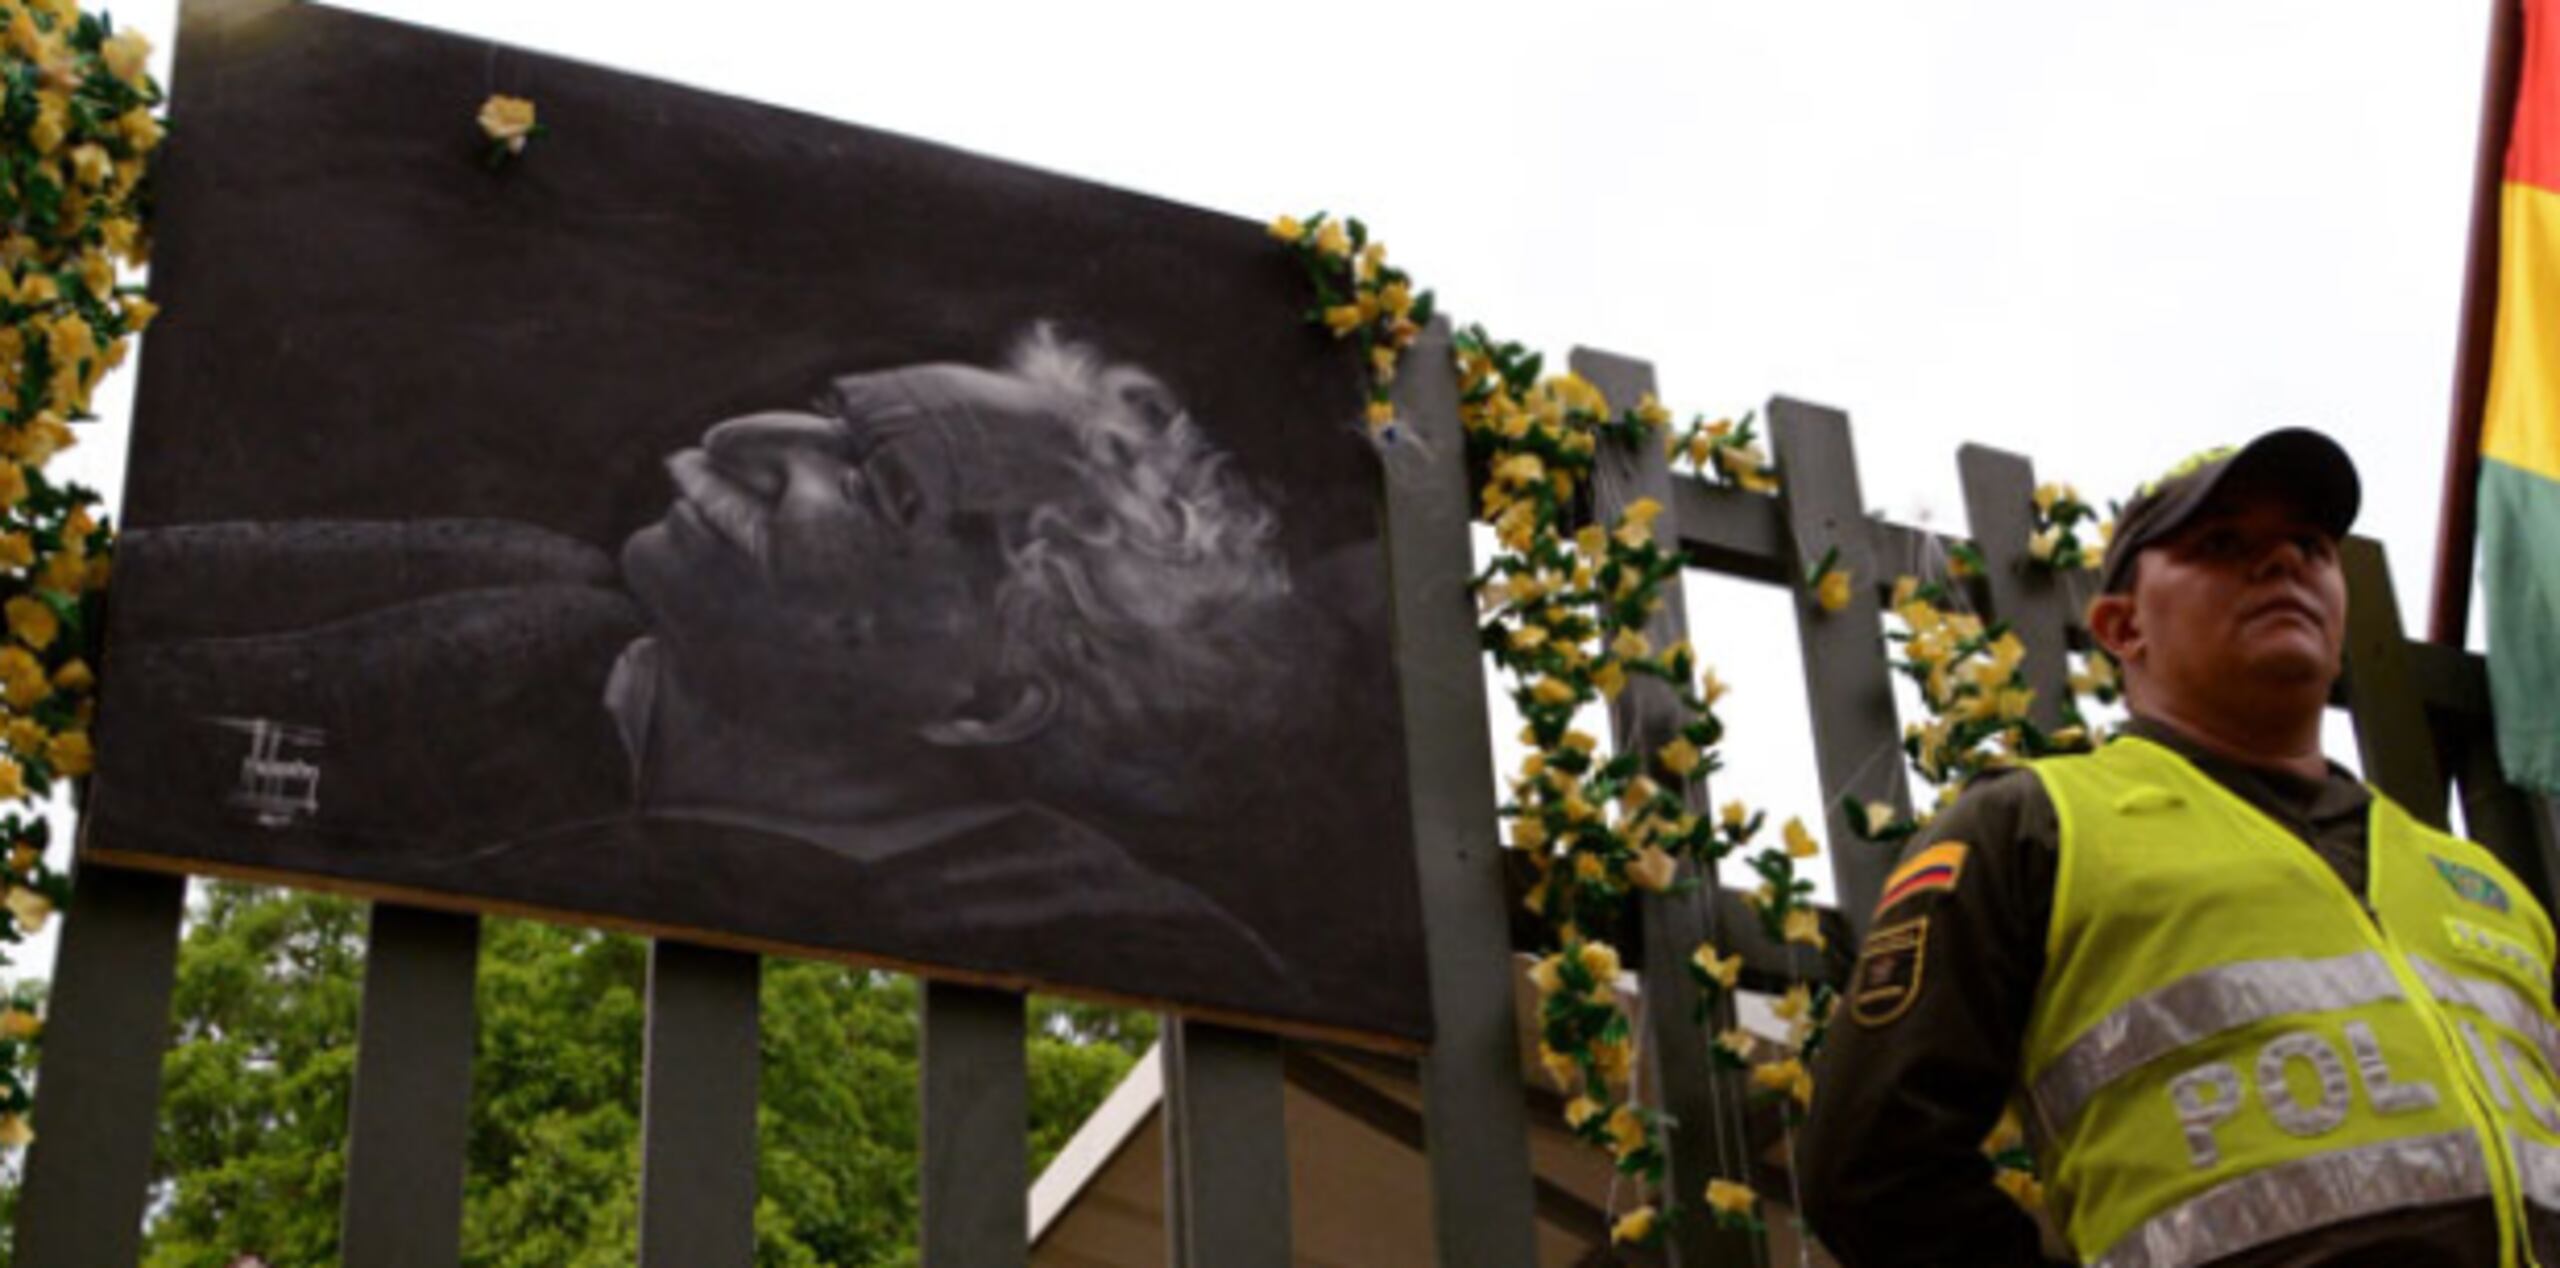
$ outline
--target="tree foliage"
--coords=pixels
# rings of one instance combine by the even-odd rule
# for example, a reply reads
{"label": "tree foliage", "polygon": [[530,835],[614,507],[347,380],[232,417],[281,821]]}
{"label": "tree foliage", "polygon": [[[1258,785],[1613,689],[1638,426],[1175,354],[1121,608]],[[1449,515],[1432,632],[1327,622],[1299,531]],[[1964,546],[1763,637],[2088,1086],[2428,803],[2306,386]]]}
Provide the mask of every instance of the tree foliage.
{"label": "tree foliage", "polygon": [[[282,1265],[335,1262],[366,918],[363,904],[293,892],[208,885],[181,952],[145,1262],[151,1268],[218,1268],[245,1251]],[[466,1179],[462,1261],[473,1268],[600,1268],[634,1262],[638,1222],[639,1130],[647,955],[645,940],[525,921],[492,919],[484,923],[477,1001],[479,1017]],[[767,1268],[912,1265],[916,1230],[918,992],[911,978],[778,957],[764,962],[757,1262]],[[1155,1036],[1152,1016],[1036,998],[1029,1016],[1031,1165],[1043,1167]]]}

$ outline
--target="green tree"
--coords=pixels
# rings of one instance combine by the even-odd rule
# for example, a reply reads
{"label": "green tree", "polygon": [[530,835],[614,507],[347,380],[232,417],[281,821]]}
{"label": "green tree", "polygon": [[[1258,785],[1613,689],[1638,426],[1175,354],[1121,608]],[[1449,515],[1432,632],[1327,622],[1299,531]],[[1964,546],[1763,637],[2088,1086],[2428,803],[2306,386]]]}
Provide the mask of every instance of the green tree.
{"label": "green tree", "polygon": [[[165,1067],[163,1116],[145,1261],[152,1268],[217,1268],[244,1250],[284,1265],[334,1261],[365,924],[363,904],[285,891],[209,885],[181,950],[175,1005],[177,1040]],[[585,1268],[632,1263],[637,1236],[640,1095],[648,945],[638,939],[517,920],[490,919],[484,926],[477,998],[479,1017],[463,1230],[464,1262],[474,1268]],[[763,976],[758,1261],[765,1268],[912,1265],[916,1226],[918,990],[907,977],[805,961],[767,959]],[[1033,1000],[1028,1016],[1031,1165],[1043,1167],[1155,1036],[1152,1016],[1046,998]]]}

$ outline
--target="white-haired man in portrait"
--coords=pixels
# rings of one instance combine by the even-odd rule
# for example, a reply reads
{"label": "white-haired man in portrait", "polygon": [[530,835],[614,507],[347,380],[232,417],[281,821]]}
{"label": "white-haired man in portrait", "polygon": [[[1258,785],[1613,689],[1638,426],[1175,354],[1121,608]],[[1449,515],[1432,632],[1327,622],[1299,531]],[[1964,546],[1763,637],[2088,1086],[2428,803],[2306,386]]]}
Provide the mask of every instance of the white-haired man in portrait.
{"label": "white-haired man in portrait", "polygon": [[[710,928],[749,908],[790,942],[835,940],[937,962],[1053,957],[1060,922],[1112,921],[1126,954],[1212,955],[1277,984],[1288,975],[1263,939],[1211,897],[1131,855],[1122,824],[1213,847],[1219,815],[1251,811],[1250,785],[1314,701],[1291,698],[1303,670],[1341,652],[1340,619],[1296,603],[1275,512],[1153,377],[1035,328],[999,367],[923,363],[836,377],[811,407],[720,420],[664,464],[676,496],[610,558],[597,546],[519,523],[488,520],[235,522],[134,530],[125,548],[126,581],[162,597],[144,629],[117,631],[138,708],[201,719],[191,747],[152,755],[166,777],[132,831],[219,822],[240,831],[242,718],[311,736],[312,805],[258,819],[281,857],[322,872],[364,854],[366,875],[407,874],[428,892],[466,871],[502,876],[536,906],[591,909],[602,891],[647,924],[670,905]],[[217,596],[244,588],[280,595],[251,629]]]}

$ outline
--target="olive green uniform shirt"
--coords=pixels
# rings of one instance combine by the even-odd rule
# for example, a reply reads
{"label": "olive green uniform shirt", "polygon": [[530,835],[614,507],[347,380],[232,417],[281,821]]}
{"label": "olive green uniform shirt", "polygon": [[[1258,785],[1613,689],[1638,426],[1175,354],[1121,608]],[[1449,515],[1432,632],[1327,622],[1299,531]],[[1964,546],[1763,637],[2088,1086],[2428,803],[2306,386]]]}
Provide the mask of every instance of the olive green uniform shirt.
{"label": "olive green uniform shirt", "polygon": [[[1842,1008],[1818,1064],[1816,1094],[1798,1151],[1808,1224],[1846,1268],[1990,1268],[2047,1264],[2036,1222],[1991,1183],[1992,1166],[1980,1148],[2018,1085],[2023,1039],[2042,973],[2058,868],[2059,823],[2051,801],[2033,773],[2015,768],[1983,776],[1904,848],[1904,856],[1941,841],[1963,841],[1971,848],[1956,887],[1914,897],[1899,909],[1930,916],[1917,997],[1904,1012],[1878,1026],[1861,1025]],[[2370,1217],[2287,1238],[2223,1261],[2217,1268],[2303,1268],[2369,1264],[2391,1268],[2465,1268],[2498,1264],[2495,1212],[2486,1200]],[[2311,780],[2218,757],[2161,723],[2136,717],[2127,730],[2168,747],[2303,841],[2360,897],[2366,890],[2369,790],[2350,773],[2332,763],[2325,779]]]}

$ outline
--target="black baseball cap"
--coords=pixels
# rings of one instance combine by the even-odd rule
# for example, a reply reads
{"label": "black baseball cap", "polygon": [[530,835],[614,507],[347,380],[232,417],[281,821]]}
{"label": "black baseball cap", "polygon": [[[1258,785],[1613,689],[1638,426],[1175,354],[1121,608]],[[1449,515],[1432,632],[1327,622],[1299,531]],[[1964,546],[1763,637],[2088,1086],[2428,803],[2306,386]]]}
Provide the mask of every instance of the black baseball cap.
{"label": "black baseball cap", "polygon": [[2242,446],[2224,446],[2191,455],[2140,488],[2122,510],[2102,562],[2101,590],[2114,593],[2126,586],[2134,559],[2142,549],[2175,533],[2209,505],[2218,493],[2237,488],[2279,491],[2295,498],[2306,512],[2334,538],[2344,538],[2360,505],[2360,480],[2346,451],[2323,433],[2304,428],[2286,428],[2266,433]]}

